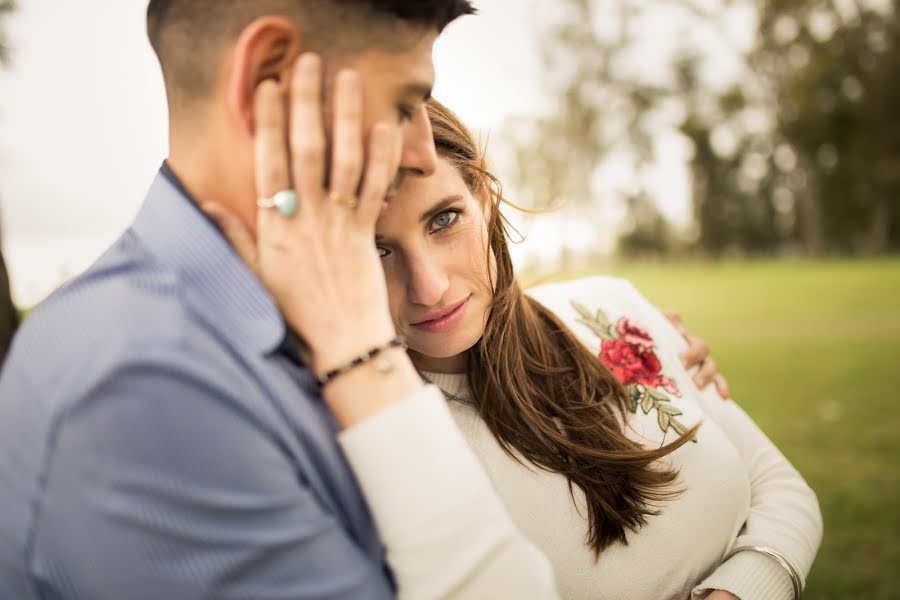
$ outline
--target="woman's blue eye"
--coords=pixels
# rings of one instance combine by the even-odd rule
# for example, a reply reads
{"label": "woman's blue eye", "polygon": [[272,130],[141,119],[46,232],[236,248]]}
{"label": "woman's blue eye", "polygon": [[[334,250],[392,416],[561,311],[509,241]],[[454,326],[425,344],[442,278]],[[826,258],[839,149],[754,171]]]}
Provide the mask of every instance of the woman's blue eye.
{"label": "woman's blue eye", "polygon": [[438,229],[443,229],[452,225],[459,217],[459,213],[455,211],[444,211],[433,218],[432,225]]}

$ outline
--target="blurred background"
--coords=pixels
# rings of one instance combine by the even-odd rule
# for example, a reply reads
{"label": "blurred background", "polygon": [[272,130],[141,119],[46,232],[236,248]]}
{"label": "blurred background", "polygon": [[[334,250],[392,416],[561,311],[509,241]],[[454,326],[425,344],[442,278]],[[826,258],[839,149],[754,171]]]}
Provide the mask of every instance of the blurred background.
{"label": "blurred background", "polygon": [[[435,94],[478,132],[512,202],[542,214],[506,211],[525,239],[516,246],[516,262],[526,281],[604,271],[632,279],[655,303],[681,311],[691,332],[707,338],[735,396],[818,491],[825,518],[825,539],[805,599],[900,599],[900,368],[900,0],[479,0],[481,14],[450,26],[434,52],[438,78]],[[55,0],[0,0],[0,201],[4,266],[20,317],[68,278],[86,268],[128,225],[166,151],[166,114],[161,77],[144,33],[145,0],[94,0],[78,3]],[[17,312],[0,311],[0,339],[15,327]]]}

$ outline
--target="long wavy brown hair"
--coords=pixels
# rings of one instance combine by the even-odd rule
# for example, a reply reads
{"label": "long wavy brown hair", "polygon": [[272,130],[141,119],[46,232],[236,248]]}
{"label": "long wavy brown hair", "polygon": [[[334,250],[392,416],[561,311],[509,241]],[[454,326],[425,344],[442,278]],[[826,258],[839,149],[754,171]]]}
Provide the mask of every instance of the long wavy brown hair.
{"label": "long wavy brown hair", "polygon": [[574,497],[574,485],[583,491],[589,509],[587,543],[598,557],[602,549],[617,541],[627,544],[626,531],[637,531],[651,515],[658,514],[658,505],[677,496],[681,492],[673,486],[678,472],[656,462],[694,437],[697,425],[673,442],[650,450],[627,438],[623,431],[626,421],[626,393],[621,383],[550,310],[526,295],[514,275],[508,244],[509,225],[498,209],[503,200],[501,183],[489,170],[472,134],[454,113],[434,99],[427,105],[438,155],[454,165],[474,196],[492,204],[488,225],[489,247],[497,263],[493,300],[483,336],[468,354],[467,377],[477,410],[504,449],[517,460],[516,453],[545,470],[565,475]]}

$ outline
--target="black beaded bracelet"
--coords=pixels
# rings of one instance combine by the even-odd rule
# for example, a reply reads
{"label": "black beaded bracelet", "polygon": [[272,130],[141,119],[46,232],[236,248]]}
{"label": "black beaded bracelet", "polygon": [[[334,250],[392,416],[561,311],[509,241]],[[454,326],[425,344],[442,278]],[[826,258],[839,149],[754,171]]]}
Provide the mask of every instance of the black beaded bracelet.
{"label": "black beaded bracelet", "polygon": [[[398,347],[405,350],[408,348],[406,340],[403,336],[397,336],[384,344],[370,349],[346,363],[321,375],[317,376],[316,379],[319,389],[322,389],[325,385],[356,367],[366,363],[377,357],[381,353],[392,348]],[[378,370],[381,372],[389,372],[393,366],[388,363],[385,367]]]}

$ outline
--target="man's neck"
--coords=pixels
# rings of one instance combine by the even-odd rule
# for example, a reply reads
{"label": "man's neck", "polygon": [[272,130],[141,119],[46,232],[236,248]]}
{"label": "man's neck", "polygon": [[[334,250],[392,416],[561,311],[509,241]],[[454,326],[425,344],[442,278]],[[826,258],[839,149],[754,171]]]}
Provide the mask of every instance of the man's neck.
{"label": "man's neck", "polygon": [[182,137],[170,136],[170,152],[166,162],[169,168],[184,187],[190,196],[200,207],[208,203],[216,203],[240,217],[251,229],[255,229],[255,207],[252,200],[255,196],[252,167],[248,168],[247,161],[252,160],[252,156],[243,156],[239,149],[231,150],[235,145],[226,143],[218,136],[205,136],[199,132],[194,135]]}

